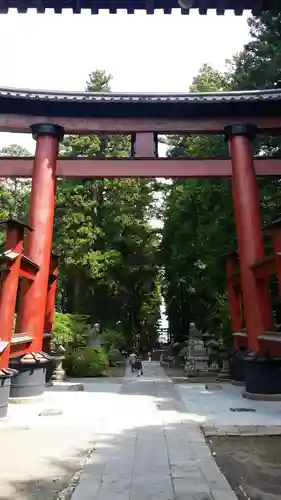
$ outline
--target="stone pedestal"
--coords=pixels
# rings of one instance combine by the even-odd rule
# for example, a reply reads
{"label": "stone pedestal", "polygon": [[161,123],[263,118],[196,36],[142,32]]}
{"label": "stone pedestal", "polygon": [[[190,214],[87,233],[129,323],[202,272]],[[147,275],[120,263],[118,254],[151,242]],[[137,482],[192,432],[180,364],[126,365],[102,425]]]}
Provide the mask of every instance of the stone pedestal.
{"label": "stone pedestal", "polygon": [[281,400],[281,358],[268,358],[260,357],[255,353],[248,353],[245,357],[244,362],[245,384],[245,391],[242,395],[247,398],[261,400],[263,399],[268,400]]}
{"label": "stone pedestal", "polygon": [[220,350],[220,360],[221,364],[219,376],[217,376],[221,379],[229,379],[230,375],[230,370],[229,355],[227,349],[223,347],[221,347]]}
{"label": "stone pedestal", "polygon": [[211,373],[217,373],[220,371],[219,360],[219,347],[218,343],[214,338],[210,337],[210,341],[209,339],[205,344],[207,348],[208,357],[209,359],[209,365],[208,372]]}
{"label": "stone pedestal", "polygon": [[8,369],[4,369],[0,370],[0,418],[2,418],[6,417],[8,409],[8,405],[10,393],[11,381],[12,377],[16,375],[17,374],[16,370]]}
{"label": "stone pedestal", "polygon": [[232,381],[235,385],[244,385],[245,381],[245,357],[248,351],[244,350],[240,349],[240,350],[235,351],[230,358],[230,377]]}
{"label": "stone pedestal", "polygon": [[190,377],[201,376],[207,373],[208,369],[208,362],[209,358],[207,353],[207,349],[205,348],[204,343],[201,337],[201,333],[196,328],[194,323],[191,323],[190,327],[189,338],[186,349],[185,364],[185,371],[186,375]]}
{"label": "stone pedestal", "polygon": [[40,396],[44,393],[45,388],[46,374],[47,366],[51,359],[51,356],[42,352],[37,353],[30,353],[20,358],[11,359],[9,364],[10,368],[14,369],[18,372],[13,378],[11,382],[10,395],[10,400],[17,399],[28,398]]}

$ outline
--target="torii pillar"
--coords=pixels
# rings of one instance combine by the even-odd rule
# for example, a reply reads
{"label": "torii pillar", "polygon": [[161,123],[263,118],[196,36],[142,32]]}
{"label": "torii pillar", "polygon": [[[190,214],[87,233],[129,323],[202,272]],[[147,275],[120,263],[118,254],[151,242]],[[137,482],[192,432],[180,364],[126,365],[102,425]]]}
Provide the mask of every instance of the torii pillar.
{"label": "torii pillar", "polygon": [[251,392],[264,392],[263,382],[265,365],[261,350],[259,337],[265,333],[274,330],[272,310],[267,279],[256,279],[251,267],[259,260],[264,259],[265,255],[261,224],[260,202],[254,167],[252,141],[257,131],[256,127],[247,124],[243,125],[238,124],[226,127],[224,131],[229,145],[232,167],[232,179],[234,206],[236,225],[238,249],[240,261],[240,271],[245,317],[245,321],[248,340],[248,347],[251,354],[246,356],[245,375],[246,390],[250,380]]}
{"label": "torii pillar", "polygon": [[11,392],[11,397],[19,397],[36,396],[43,393],[45,386],[46,363],[50,358],[42,350],[45,314],[48,286],[55,204],[56,172],[59,144],[63,137],[64,131],[61,126],[50,124],[36,124],[31,126],[32,134],[36,142],[32,182],[32,188],[30,204],[29,223],[34,230],[26,236],[24,252],[26,256],[35,262],[40,268],[32,284],[23,281],[20,291],[19,305],[16,329],[16,333],[25,333],[33,338],[29,353],[22,358],[16,360],[17,367],[19,374],[13,381]]}

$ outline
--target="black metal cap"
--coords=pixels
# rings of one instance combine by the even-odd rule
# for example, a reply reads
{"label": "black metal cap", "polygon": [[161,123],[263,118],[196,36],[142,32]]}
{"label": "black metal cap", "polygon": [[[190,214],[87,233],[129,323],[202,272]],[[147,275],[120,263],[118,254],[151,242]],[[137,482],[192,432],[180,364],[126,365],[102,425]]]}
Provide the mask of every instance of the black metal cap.
{"label": "black metal cap", "polygon": [[249,124],[235,124],[233,125],[229,125],[224,128],[225,139],[228,140],[232,137],[235,136],[246,136],[251,138],[255,137],[258,131],[258,129],[255,125]]}
{"label": "black metal cap", "polygon": [[37,123],[39,124],[34,124],[30,127],[32,132],[32,136],[36,141],[39,136],[52,136],[56,137],[61,141],[63,140],[64,134],[64,129],[62,126],[53,124],[41,123]]}
{"label": "black metal cap", "polygon": [[237,250],[234,250],[226,252],[221,256],[221,258],[224,262],[227,258],[232,257],[237,259],[237,260],[239,259],[239,255]]}
{"label": "black metal cap", "polygon": [[51,252],[51,256],[57,258],[61,257],[61,253],[57,250],[52,250]]}

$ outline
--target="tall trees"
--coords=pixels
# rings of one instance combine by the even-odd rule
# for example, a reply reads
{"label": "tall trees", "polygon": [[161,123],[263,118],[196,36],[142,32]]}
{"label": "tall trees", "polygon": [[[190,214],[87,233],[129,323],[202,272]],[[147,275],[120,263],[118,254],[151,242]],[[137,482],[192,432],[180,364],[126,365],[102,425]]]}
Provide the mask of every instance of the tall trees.
{"label": "tall trees", "polygon": [[[97,181],[88,180],[80,181],[59,181],[57,189],[57,204],[55,222],[54,242],[61,255],[61,270],[60,299],[58,305],[64,311],[88,314],[101,323],[102,328],[121,326],[129,342],[134,334],[140,334],[142,345],[147,345],[155,340],[160,306],[159,275],[156,258],[159,237],[151,227],[150,220],[154,212],[154,200],[151,182],[134,179],[120,180],[104,180]],[[65,138],[60,153],[67,156],[100,157],[129,156],[131,147],[129,138],[124,136],[80,137]],[[103,72],[97,71],[91,74],[85,90],[89,91],[109,91],[111,78]]]}
{"label": "tall trees", "polygon": [[248,23],[252,39],[245,47],[243,51],[233,58],[230,65],[230,78],[232,87],[239,89],[246,89],[279,88],[281,84],[281,14],[274,15],[269,10],[258,17],[248,19]]}
{"label": "tall trees", "polygon": [[[201,181],[189,180],[174,182],[166,201],[162,253],[166,279],[165,294],[171,332],[176,340],[180,340],[187,335],[187,326],[189,321],[196,320],[200,326],[220,335],[229,333],[229,316],[224,267],[220,259],[225,250],[236,248],[236,242],[231,187],[230,182],[207,180]],[[265,13],[260,18],[250,19],[249,23],[252,41],[230,62],[228,74],[220,74],[205,64],[194,79],[191,91],[201,91],[255,89],[280,87],[281,47],[281,15],[274,16],[270,13]],[[169,154],[173,156],[218,156],[228,154],[222,137],[187,136],[189,137],[173,137],[169,142]],[[265,178],[258,181],[260,192],[262,210],[264,222],[275,218],[280,209],[280,180]],[[271,137],[260,137],[255,144],[255,154],[280,155],[280,139]]]}
{"label": "tall trees", "polygon": [[[191,180],[174,181],[166,201],[162,248],[163,263],[165,268],[165,296],[172,337],[177,341],[182,341],[188,337],[189,322],[195,321],[200,328],[207,329],[219,335],[228,330],[227,299],[223,264],[220,259],[225,250],[235,245],[235,236],[232,205],[231,186],[230,181],[212,180]],[[173,137],[169,142],[168,154],[173,157],[186,156],[194,156],[217,157],[227,155],[227,148],[222,136],[192,136]],[[190,90],[194,92],[222,90],[228,89],[227,78],[213,69],[208,65],[204,65],[194,79]]]}

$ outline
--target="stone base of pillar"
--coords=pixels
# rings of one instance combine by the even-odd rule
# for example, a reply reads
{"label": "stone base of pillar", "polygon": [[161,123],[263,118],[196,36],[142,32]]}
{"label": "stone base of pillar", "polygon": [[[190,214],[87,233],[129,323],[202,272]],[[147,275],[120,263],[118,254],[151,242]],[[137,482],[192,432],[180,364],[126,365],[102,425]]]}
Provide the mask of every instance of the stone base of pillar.
{"label": "stone base of pillar", "polygon": [[17,375],[12,379],[10,393],[10,398],[20,399],[37,397],[42,395],[44,393],[46,380],[46,373],[48,364],[52,358],[48,354],[41,352],[39,353],[29,353],[20,358],[15,358],[10,361],[10,367],[17,370]]}
{"label": "stone base of pillar", "polygon": [[0,418],[2,418],[6,417],[8,409],[9,397],[10,393],[11,381],[12,377],[18,373],[14,370],[10,369],[3,369],[1,370],[0,371]]}
{"label": "stone base of pillar", "polygon": [[266,401],[270,402],[275,401],[281,401],[281,394],[258,394],[250,393],[246,391],[243,391],[242,396],[246,399],[260,401]]}
{"label": "stone base of pillar", "polygon": [[230,378],[232,382],[236,385],[244,385],[245,379],[244,367],[245,361],[245,357],[248,351],[244,350],[238,350],[234,352],[230,358]]}
{"label": "stone base of pillar", "polygon": [[245,390],[244,397],[261,400],[264,396],[265,399],[279,399],[281,396],[281,358],[268,358],[260,357],[255,353],[248,353],[245,359],[244,370],[245,368]]}

